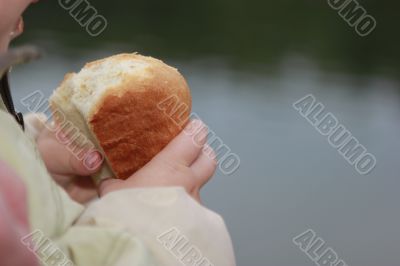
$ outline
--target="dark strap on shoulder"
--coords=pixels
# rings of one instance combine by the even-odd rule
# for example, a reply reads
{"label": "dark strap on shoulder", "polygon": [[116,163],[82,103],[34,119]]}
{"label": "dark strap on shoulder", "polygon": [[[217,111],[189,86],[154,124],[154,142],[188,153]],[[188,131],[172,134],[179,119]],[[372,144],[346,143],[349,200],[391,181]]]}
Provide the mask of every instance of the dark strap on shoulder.
{"label": "dark strap on shoulder", "polygon": [[21,113],[17,113],[15,110],[11,94],[8,79],[8,71],[12,66],[30,61],[36,59],[41,55],[38,49],[32,46],[26,46],[13,49],[3,54],[0,54],[0,91],[1,97],[8,112],[15,117],[16,120],[21,126],[24,130],[24,125],[23,116]]}
{"label": "dark strap on shoulder", "polygon": [[0,84],[0,91],[1,97],[8,111],[11,115],[13,115],[17,122],[21,125],[22,129],[24,129],[24,123],[23,116],[21,113],[17,113],[15,110],[14,105],[11,94],[9,85],[7,72],[6,72],[1,79]]}

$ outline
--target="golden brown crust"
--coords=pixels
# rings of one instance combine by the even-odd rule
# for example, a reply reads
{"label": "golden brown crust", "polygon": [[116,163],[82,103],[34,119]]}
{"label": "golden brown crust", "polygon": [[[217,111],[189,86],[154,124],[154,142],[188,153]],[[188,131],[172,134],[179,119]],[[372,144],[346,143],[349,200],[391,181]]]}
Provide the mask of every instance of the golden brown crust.
{"label": "golden brown crust", "polygon": [[[141,60],[146,60],[149,64],[147,70],[148,78],[126,77],[122,86],[108,89],[100,101],[96,103],[96,109],[88,121],[91,129],[105,153],[109,164],[118,178],[126,179],[148,162],[174,138],[181,130],[185,123],[177,124],[181,121],[188,121],[191,109],[191,98],[189,89],[184,79],[177,70],[166,65],[158,60],[138,55],[119,55],[122,61],[126,57],[130,59],[134,57]],[[178,100],[177,104],[181,104],[187,108],[182,108],[177,112],[172,112],[177,106],[171,105],[165,110],[161,110],[157,105],[174,94]],[[100,60],[86,65],[86,67],[98,64]]]}

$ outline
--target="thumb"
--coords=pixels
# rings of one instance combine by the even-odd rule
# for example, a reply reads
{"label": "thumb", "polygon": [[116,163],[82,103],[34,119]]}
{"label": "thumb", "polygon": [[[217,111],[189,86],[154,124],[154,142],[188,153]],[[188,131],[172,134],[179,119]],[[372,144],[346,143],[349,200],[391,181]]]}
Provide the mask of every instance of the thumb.
{"label": "thumb", "polygon": [[102,155],[98,152],[94,150],[86,152],[83,157],[78,156],[68,150],[64,148],[65,149],[60,149],[57,153],[58,159],[52,160],[50,168],[52,169],[52,171],[49,169],[50,172],[60,175],[67,175],[88,176],[93,174],[97,172],[100,168],[102,164],[103,160]]}
{"label": "thumb", "polygon": [[101,167],[103,161],[103,157],[100,152],[94,150],[82,151],[78,154],[72,151],[76,149],[68,149],[66,145],[57,140],[54,136],[45,134],[40,136],[37,142],[39,150],[48,170],[51,174],[62,175],[70,175],[87,176],[96,173]]}

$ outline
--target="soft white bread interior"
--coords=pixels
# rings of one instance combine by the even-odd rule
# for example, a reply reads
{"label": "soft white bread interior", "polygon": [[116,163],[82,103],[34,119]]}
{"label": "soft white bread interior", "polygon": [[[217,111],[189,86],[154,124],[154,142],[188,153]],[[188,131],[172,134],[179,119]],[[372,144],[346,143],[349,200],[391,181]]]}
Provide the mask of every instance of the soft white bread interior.
{"label": "soft white bread interior", "polygon": [[[78,73],[67,74],[64,80],[54,93],[50,99],[50,105],[53,111],[54,119],[68,137],[74,140],[73,144],[79,147],[86,145],[89,140],[105,156],[106,162],[96,178],[100,178],[113,176],[117,178],[126,179],[150,160],[176,136],[182,129],[189,117],[191,109],[191,98],[189,89],[185,80],[177,70],[156,59],[135,54],[121,54],[89,63]],[[171,97],[176,103],[160,109],[159,104]],[[77,130],[83,137],[77,137]]]}

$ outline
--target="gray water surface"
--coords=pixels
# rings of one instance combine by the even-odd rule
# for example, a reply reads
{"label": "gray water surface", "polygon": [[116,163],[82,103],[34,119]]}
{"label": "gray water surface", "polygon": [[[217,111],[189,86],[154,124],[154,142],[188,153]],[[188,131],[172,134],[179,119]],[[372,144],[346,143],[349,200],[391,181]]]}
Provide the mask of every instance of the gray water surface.
{"label": "gray water surface", "polygon": [[[225,176],[219,171],[202,193],[205,204],[223,216],[232,236],[239,266],[310,266],[315,264],[292,243],[292,238],[311,228],[350,266],[399,266],[400,236],[400,192],[400,140],[400,92],[398,83],[378,76],[359,78],[332,73],[321,73],[313,63],[301,58],[290,58],[284,61],[276,73],[259,73],[239,72],[212,61],[192,62],[168,62],[177,66],[187,78],[193,93],[194,110],[209,126],[241,159],[240,169],[230,176]],[[377,166],[370,175],[362,176],[328,144],[327,138],[321,135],[292,108],[292,103],[310,93],[323,103],[377,159]],[[86,61],[102,57],[105,53],[99,52],[83,58],[72,58],[49,56],[39,62],[16,69],[12,75],[13,94],[16,102],[34,90],[42,90],[47,96],[57,86],[66,72],[79,69]],[[18,102],[16,108],[26,111]]]}

